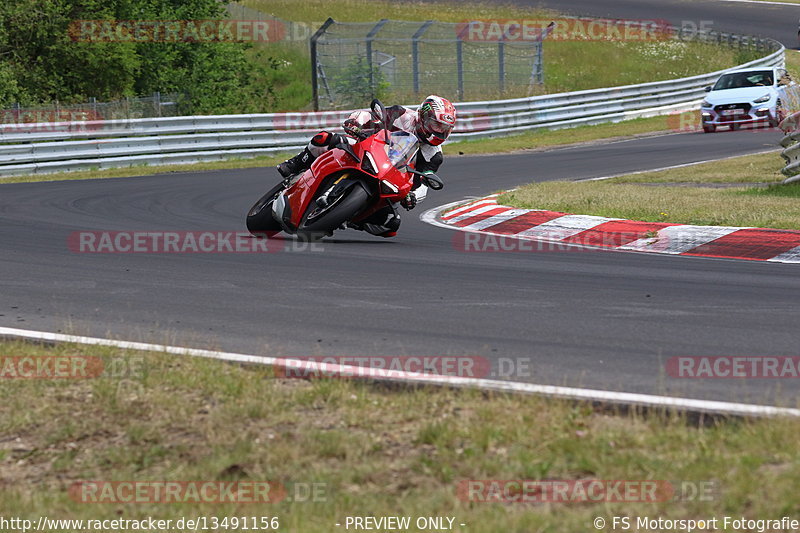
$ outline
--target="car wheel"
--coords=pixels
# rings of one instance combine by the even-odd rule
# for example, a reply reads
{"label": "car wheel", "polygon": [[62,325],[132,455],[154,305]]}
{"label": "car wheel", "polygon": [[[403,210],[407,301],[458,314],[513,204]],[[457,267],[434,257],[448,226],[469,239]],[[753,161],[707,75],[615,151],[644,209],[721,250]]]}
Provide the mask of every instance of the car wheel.
{"label": "car wheel", "polygon": [[716,130],[716,126],[712,125],[703,125],[703,129],[704,133],[714,133]]}

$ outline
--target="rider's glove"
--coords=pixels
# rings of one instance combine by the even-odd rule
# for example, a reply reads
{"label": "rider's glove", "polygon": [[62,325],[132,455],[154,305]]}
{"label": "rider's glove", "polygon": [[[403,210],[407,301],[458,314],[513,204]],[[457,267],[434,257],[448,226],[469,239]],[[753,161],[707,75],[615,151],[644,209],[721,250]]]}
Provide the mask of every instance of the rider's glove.
{"label": "rider's glove", "polygon": [[413,209],[417,204],[417,200],[416,196],[413,192],[409,192],[407,196],[402,200],[400,202],[401,206],[407,210]]}

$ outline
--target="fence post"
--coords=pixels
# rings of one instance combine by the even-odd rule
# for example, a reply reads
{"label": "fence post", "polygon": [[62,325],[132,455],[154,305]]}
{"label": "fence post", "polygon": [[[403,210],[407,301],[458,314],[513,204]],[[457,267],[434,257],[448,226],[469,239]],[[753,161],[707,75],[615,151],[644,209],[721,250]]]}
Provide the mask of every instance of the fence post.
{"label": "fence post", "polygon": [[464,73],[463,64],[463,41],[464,33],[468,31],[471,25],[466,24],[457,35],[456,46],[457,76],[457,91],[458,99],[463,100],[464,98],[464,81],[463,77]]}
{"label": "fence post", "polygon": [[536,56],[533,67],[529,87],[529,93],[533,88],[534,84],[544,84],[544,73],[543,52],[544,42],[545,40],[555,28],[555,23],[551,21],[548,26],[541,31],[536,41],[537,47],[536,52]]}
{"label": "fence post", "polygon": [[388,21],[388,19],[381,19],[369,32],[366,37],[366,47],[367,63],[369,71],[369,81],[370,93],[371,98],[375,98],[375,82],[372,44],[375,36]]}
{"label": "fence post", "polygon": [[318,77],[317,43],[319,39],[325,32],[330,25],[334,23],[333,19],[329,17],[310,39],[311,70],[312,94],[314,111],[319,111]]}
{"label": "fence post", "polygon": [[157,117],[161,117],[162,116],[161,111],[161,96],[159,91],[155,92],[153,96],[154,100],[154,105]]}
{"label": "fence post", "polygon": [[498,67],[499,89],[501,94],[505,92],[505,36],[504,34],[498,42]]}
{"label": "fence post", "polygon": [[412,38],[412,58],[413,80],[414,93],[418,96],[420,91],[419,78],[419,54],[418,45],[420,39],[434,21],[432,20],[427,20],[416,32]]}

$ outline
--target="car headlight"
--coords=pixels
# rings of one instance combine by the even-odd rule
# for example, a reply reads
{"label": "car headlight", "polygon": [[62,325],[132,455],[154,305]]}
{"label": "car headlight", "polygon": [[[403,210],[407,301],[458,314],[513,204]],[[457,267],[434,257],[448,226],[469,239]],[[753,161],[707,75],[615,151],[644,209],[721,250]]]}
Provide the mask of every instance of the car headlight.
{"label": "car headlight", "polygon": [[711,107],[711,104],[705,99],[703,99],[701,103],[701,107]]}
{"label": "car headlight", "polygon": [[755,103],[763,103],[768,101],[771,99],[771,95],[769,94],[767,94],[753,101]]}

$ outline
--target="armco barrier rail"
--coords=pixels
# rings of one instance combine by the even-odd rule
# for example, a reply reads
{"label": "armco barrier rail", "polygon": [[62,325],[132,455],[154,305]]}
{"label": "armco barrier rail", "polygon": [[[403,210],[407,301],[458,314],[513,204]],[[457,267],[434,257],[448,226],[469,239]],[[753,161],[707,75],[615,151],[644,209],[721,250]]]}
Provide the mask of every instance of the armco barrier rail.
{"label": "armco barrier rail", "polygon": [[787,164],[781,171],[787,178],[782,182],[785,184],[800,181],[800,110],[784,119],[779,126],[786,134],[783,138],[780,143],[784,148],[781,154]]}
{"label": "armco barrier rail", "polygon": [[[305,144],[310,136],[321,128],[337,128],[350,111],[291,113],[137,119],[119,122],[107,121],[0,125],[0,177],[144,165],[164,165],[249,157],[296,150]],[[675,80],[498,101],[457,103],[459,115],[458,127],[451,138],[455,140],[482,138],[540,129],[553,129],[618,121],[698,108],[705,87],[713,83],[724,70]],[[784,47],[775,41],[712,33],[704,36],[704,40],[746,43],[773,50],[769,55],[738,67],[784,66]]]}

